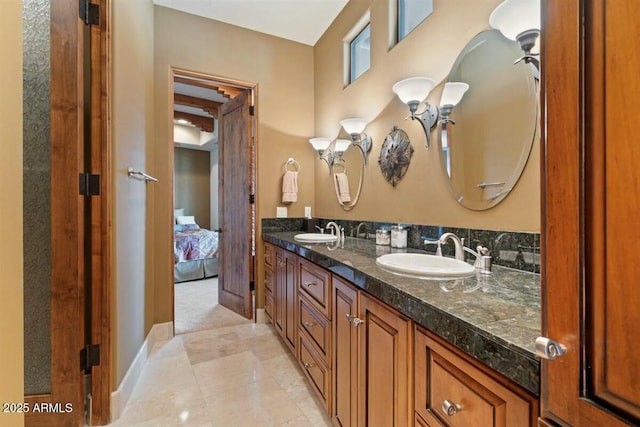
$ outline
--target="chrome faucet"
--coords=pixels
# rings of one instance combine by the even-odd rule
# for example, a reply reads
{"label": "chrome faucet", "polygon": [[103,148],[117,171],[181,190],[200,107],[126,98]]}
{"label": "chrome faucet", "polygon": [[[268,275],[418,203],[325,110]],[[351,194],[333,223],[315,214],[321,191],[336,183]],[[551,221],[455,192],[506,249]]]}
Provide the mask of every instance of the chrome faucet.
{"label": "chrome faucet", "polygon": [[331,227],[331,234],[337,235],[340,239],[341,229],[341,228],[336,222],[332,221],[331,221],[326,224],[325,229],[330,229]]}
{"label": "chrome faucet", "polygon": [[457,260],[464,261],[464,252],[463,248],[464,246],[463,241],[459,237],[452,233],[448,232],[441,235],[438,241],[441,244],[445,244],[447,239],[451,239],[453,241],[455,250],[455,257]]}
{"label": "chrome faucet", "polygon": [[492,257],[488,255],[489,249],[480,245],[476,247],[477,252],[469,248],[463,246],[463,250],[475,256],[476,258],[474,265],[475,268],[478,269],[481,274],[491,274],[492,262]]}
{"label": "chrome faucet", "polygon": [[360,237],[361,227],[365,228],[364,229],[364,237],[365,239],[369,237],[368,236],[367,224],[363,222],[362,222],[358,224],[355,237],[358,238]]}

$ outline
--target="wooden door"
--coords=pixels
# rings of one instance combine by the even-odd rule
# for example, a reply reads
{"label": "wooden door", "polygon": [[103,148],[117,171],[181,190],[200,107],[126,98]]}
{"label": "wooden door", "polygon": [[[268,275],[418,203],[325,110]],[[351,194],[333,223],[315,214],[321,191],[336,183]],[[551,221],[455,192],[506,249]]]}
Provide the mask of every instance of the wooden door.
{"label": "wooden door", "polygon": [[252,125],[250,114],[249,91],[246,90],[221,106],[220,111],[219,176],[219,199],[220,213],[219,222],[221,231],[219,243],[219,300],[220,304],[247,318],[253,318],[253,307],[251,284],[253,277],[253,266],[252,227],[253,217],[250,199],[253,184],[252,173],[253,150]]}
{"label": "wooden door", "polygon": [[359,325],[359,359],[358,376],[359,382],[358,393],[358,426],[385,426],[404,427],[410,425],[414,418],[413,409],[413,373],[412,356],[413,350],[411,321],[365,294],[360,294],[360,319],[364,322]]}
{"label": "wooden door", "polygon": [[[82,348],[87,344],[99,344],[100,365],[91,370],[92,378],[91,392],[93,403],[89,416],[91,424],[105,424],[109,418],[110,375],[108,361],[109,353],[109,259],[107,254],[109,245],[110,187],[108,132],[108,32],[110,15],[109,0],[96,1],[101,9],[99,25],[88,27],[80,22],[78,2],[69,0],[50,1],[50,128],[51,235],[50,388],[48,393],[26,396],[25,426],[82,426],[84,421],[84,372],[80,370]],[[78,176],[84,172],[100,175],[99,195],[89,197],[80,195]]]}
{"label": "wooden door", "polygon": [[640,207],[640,146],[637,142],[637,126],[640,107],[640,82],[636,74],[640,66],[640,55],[635,45],[640,38],[640,3],[636,0],[546,1],[543,10],[543,73],[545,130],[543,177],[543,334],[566,347],[566,354],[554,360],[542,362],[541,425],[555,423],[578,426],[616,426],[640,424],[640,343],[634,331],[640,321],[640,271],[637,267],[636,254],[640,231],[637,218]]}
{"label": "wooden door", "polygon": [[334,341],[333,350],[333,393],[332,418],[334,425],[344,427],[357,426],[358,366],[358,344],[357,333],[359,329],[350,320],[359,313],[358,300],[358,291],[335,276],[333,277],[332,314],[333,320],[332,324]]}

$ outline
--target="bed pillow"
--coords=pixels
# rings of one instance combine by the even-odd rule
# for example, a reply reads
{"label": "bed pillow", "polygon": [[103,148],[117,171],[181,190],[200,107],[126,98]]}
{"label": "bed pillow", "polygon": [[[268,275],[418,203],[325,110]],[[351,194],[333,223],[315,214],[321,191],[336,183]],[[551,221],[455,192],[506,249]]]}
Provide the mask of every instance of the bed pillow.
{"label": "bed pillow", "polygon": [[184,216],[184,209],[182,208],[178,209],[174,209],[174,223],[178,224],[177,223],[177,217],[182,216]]}
{"label": "bed pillow", "polygon": [[199,226],[196,224],[175,224],[174,227],[174,231],[177,232],[183,232],[189,230],[198,230]]}
{"label": "bed pillow", "polygon": [[196,224],[194,216],[176,216],[177,224]]}

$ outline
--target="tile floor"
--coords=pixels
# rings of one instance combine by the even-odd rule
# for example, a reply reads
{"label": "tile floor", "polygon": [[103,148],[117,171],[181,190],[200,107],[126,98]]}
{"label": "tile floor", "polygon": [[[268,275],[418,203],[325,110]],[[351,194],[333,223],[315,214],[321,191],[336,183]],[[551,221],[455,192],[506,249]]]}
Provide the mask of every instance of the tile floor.
{"label": "tile floor", "polygon": [[196,426],[200,427],[285,426],[331,426],[330,421],[294,359],[270,325],[258,324],[245,320],[220,306],[210,309],[209,318],[220,318],[220,323],[209,329],[178,335],[168,341],[157,343],[129,401],[120,419],[109,425],[133,427]]}

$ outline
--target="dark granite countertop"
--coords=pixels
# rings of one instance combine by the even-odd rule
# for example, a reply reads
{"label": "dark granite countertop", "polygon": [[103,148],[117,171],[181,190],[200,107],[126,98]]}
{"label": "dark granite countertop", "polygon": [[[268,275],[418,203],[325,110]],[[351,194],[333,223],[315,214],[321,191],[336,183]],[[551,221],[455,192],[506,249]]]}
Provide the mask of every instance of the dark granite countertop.
{"label": "dark granite countertop", "polygon": [[540,311],[540,275],[498,266],[493,266],[493,274],[455,280],[429,280],[400,276],[386,271],[377,266],[375,260],[378,255],[394,252],[422,252],[414,249],[392,249],[387,246],[376,246],[374,241],[347,237],[343,246],[338,247],[334,244],[309,244],[296,242],[293,237],[300,232],[263,232],[263,240],[288,250],[325,268],[351,282],[361,289],[385,302],[420,325],[432,331],[534,394],[539,395],[540,363],[534,355],[534,340],[540,333],[541,318]]}

